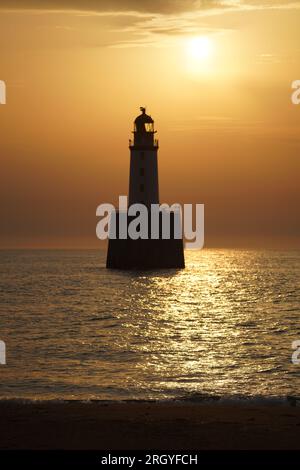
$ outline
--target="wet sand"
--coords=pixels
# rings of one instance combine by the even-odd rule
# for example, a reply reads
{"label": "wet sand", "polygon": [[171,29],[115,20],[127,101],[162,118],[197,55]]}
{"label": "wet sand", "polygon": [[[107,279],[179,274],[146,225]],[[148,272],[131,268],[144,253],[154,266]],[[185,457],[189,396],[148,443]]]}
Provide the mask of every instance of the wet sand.
{"label": "wet sand", "polygon": [[115,403],[91,402],[87,403],[77,402],[51,402],[23,403],[3,400],[0,404],[0,449],[47,449],[82,450],[93,449],[97,450],[180,449],[210,450],[215,449],[300,449],[300,407],[274,404],[267,405],[219,403],[167,402],[131,402]]}

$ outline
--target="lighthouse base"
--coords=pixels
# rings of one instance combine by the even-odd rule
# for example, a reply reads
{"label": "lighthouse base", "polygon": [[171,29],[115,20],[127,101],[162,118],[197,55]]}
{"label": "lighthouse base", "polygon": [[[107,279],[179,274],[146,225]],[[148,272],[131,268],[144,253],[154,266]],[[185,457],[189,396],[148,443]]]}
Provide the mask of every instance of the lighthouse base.
{"label": "lighthouse base", "polygon": [[109,240],[106,267],[112,269],[156,269],[179,268],[185,268],[183,245],[183,240],[150,240],[152,239],[145,240],[141,239],[135,240],[128,239],[124,240],[117,239],[115,240]]}
{"label": "lighthouse base", "polygon": [[[128,237],[127,239],[113,238],[109,238],[106,267],[110,269],[130,270],[131,269],[143,270],[170,269],[181,269],[185,267],[183,239],[176,239],[174,235],[174,214],[171,214],[170,223],[170,239],[166,239],[162,238],[162,231],[160,226],[159,239],[142,239],[140,238],[135,240]],[[117,213],[117,229],[119,224],[119,218]],[[129,218],[129,223],[132,218]]]}

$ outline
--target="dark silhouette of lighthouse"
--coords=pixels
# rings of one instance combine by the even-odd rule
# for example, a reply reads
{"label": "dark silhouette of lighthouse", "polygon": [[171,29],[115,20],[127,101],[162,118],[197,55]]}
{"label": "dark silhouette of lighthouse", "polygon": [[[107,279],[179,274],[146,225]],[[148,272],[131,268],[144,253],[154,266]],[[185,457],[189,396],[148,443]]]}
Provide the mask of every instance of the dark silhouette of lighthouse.
{"label": "dark silhouette of lighthouse", "polygon": [[146,114],[145,108],[141,108],[142,114],[135,119],[134,126],[134,140],[129,142],[130,154],[130,170],[129,193],[129,206],[135,203],[141,203],[150,208],[152,204],[159,204],[158,168],[157,158],[158,146],[158,141],[154,139],[155,132],[154,127],[154,122],[152,118]]}
{"label": "dark silhouette of lighthouse", "polygon": [[[151,209],[155,204],[157,208],[159,204],[158,159],[158,141],[155,137],[154,121],[151,116],[146,114],[146,108],[140,107],[141,113],[134,121],[133,141],[129,140],[130,158],[129,199],[129,207],[135,204],[142,204],[148,208],[148,238],[131,239],[118,236],[121,217],[121,213],[116,213],[115,220],[116,238],[109,238],[106,267],[114,269],[148,269],[185,268],[182,234],[179,238],[176,234],[175,226],[181,225],[180,214],[172,210],[168,211],[159,209],[158,214],[158,236],[153,239],[152,230]],[[166,238],[163,226],[168,219],[168,235]],[[127,229],[133,217],[127,214]]]}

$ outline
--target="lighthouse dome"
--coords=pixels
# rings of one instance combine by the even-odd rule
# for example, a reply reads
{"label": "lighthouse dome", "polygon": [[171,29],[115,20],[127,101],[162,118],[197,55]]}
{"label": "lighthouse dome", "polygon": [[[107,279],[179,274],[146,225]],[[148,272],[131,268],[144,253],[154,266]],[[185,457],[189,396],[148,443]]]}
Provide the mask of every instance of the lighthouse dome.
{"label": "lighthouse dome", "polygon": [[154,122],[151,116],[147,115],[146,112],[146,108],[142,107],[140,109],[142,112],[142,114],[141,114],[135,119],[135,123],[139,123],[137,122],[144,123],[152,123]]}
{"label": "lighthouse dome", "polygon": [[135,130],[138,132],[153,132],[153,126],[154,122],[151,116],[147,115],[146,113],[146,109],[142,107],[139,109],[143,112],[134,120],[135,126]]}

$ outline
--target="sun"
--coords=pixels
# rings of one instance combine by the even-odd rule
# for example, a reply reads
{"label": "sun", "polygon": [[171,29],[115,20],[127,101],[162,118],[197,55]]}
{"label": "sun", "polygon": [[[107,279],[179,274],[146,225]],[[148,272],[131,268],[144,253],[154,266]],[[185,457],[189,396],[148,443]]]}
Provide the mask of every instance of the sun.
{"label": "sun", "polygon": [[186,70],[189,76],[197,79],[211,75],[213,73],[215,66],[215,60],[213,59],[214,53],[214,46],[213,42],[211,38],[206,36],[195,36],[186,40],[185,43]]}
{"label": "sun", "polygon": [[188,55],[190,59],[192,59],[196,61],[204,61],[208,59],[209,59],[212,54],[213,49],[212,44],[212,42],[208,37],[204,36],[200,36],[198,37],[194,37],[188,40],[186,49],[187,51],[187,55]]}

